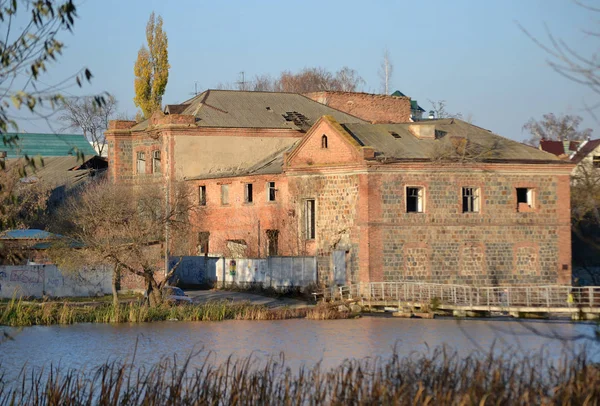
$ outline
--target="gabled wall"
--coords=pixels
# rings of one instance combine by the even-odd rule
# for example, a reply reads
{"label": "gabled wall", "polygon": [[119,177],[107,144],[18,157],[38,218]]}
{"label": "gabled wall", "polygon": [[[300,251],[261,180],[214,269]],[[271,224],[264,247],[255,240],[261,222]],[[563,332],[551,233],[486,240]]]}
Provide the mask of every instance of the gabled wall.
{"label": "gabled wall", "polygon": [[[324,116],[312,127],[302,140],[287,157],[286,162],[287,168],[298,168],[315,167],[313,168],[336,166],[363,162],[363,157],[362,146],[336,122],[328,116]],[[323,137],[327,137],[325,144]]]}

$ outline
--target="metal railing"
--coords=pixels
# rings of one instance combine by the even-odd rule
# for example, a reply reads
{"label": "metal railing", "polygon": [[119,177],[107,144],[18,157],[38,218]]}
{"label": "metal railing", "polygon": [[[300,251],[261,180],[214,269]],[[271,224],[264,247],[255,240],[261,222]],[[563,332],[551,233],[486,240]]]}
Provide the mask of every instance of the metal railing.
{"label": "metal railing", "polygon": [[530,307],[547,308],[570,307],[600,307],[600,287],[596,286],[580,287],[574,287],[563,285],[547,285],[484,287],[461,285],[412,282],[373,282],[331,287],[315,294],[315,298],[330,301],[352,299],[360,299],[368,301],[384,301],[426,303],[436,302],[441,305],[504,307]]}

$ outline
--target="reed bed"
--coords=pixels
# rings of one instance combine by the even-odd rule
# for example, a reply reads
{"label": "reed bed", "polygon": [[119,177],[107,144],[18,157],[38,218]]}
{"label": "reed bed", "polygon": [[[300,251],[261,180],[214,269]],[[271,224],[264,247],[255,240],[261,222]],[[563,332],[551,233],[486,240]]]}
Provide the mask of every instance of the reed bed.
{"label": "reed bed", "polygon": [[165,359],[150,368],[139,368],[124,363],[112,362],[88,371],[51,369],[47,370],[23,371],[16,381],[9,383],[0,379],[0,405],[176,405],[201,404],[224,405],[511,405],[547,404],[552,405],[594,405],[600,403],[600,366],[589,362],[583,355],[551,365],[543,357],[471,356],[462,358],[441,348],[425,354],[402,358],[395,354],[388,359],[368,359],[347,361],[334,369],[324,370],[318,365],[312,368],[303,367],[293,371],[285,365],[284,356],[263,362],[250,358],[235,360],[231,358],[217,366],[207,361],[208,357],[195,368],[190,367],[190,357],[178,363],[177,358]]}
{"label": "reed bed", "polygon": [[212,321],[235,320],[278,320],[298,318],[304,318],[319,320],[349,318],[351,314],[339,312],[334,308],[322,305],[309,308],[294,309],[285,307],[272,309],[259,305],[254,305],[244,302],[214,301],[201,304],[180,305],[176,306],[167,304],[155,307],[150,307],[144,304],[132,302],[116,306],[112,304],[86,305],[76,305],[64,303],[49,302],[40,304],[26,304],[19,300],[12,300],[0,309],[0,325],[19,327],[23,326],[86,323],[131,323],[173,320],[182,321]]}

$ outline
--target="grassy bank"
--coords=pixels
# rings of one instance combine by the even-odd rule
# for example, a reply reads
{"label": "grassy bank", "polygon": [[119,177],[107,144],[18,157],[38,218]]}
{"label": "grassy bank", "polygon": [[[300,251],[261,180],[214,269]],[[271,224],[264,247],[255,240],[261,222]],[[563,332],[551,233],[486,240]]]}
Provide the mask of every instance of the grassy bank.
{"label": "grassy bank", "polygon": [[72,303],[64,303],[50,302],[38,304],[30,303],[25,303],[20,300],[13,300],[8,303],[0,306],[0,325],[11,326],[23,326],[86,323],[112,323],[164,321],[168,320],[189,321],[257,320],[279,320],[297,318],[304,318],[318,320],[347,318],[350,314],[338,312],[335,308],[324,306],[317,306],[312,308],[294,309],[284,308],[270,309],[263,306],[244,303],[233,303],[226,301],[215,301],[202,304],[196,304],[176,306],[165,305],[156,307],[152,307],[136,302],[125,303],[115,306],[111,303],[99,304],[92,306],[85,305],[77,306]]}
{"label": "grassy bank", "polygon": [[139,369],[132,365],[113,363],[85,372],[73,370],[30,371],[21,373],[20,381],[4,385],[0,374],[0,405],[22,404],[77,405],[83,404],[120,405],[204,404],[223,405],[451,405],[599,404],[600,400],[600,366],[588,363],[583,356],[551,367],[543,357],[526,358],[514,357],[483,357],[473,356],[462,359],[439,348],[430,354],[404,358],[394,355],[389,360],[367,359],[360,361],[348,361],[331,370],[322,370],[319,366],[292,371],[284,365],[284,357],[259,363],[252,359],[230,360],[220,365],[213,365],[206,362],[195,368],[189,367],[190,358],[178,363],[176,359],[163,361],[149,368]]}

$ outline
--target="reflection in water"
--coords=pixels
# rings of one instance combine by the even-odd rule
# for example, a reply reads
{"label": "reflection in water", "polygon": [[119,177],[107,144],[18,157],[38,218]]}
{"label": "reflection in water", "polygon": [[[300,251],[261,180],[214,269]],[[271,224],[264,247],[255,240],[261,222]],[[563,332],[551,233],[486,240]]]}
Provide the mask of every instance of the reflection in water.
{"label": "reflection in water", "polygon": [[[221,362],[231,354],[237,357],[252,355],[258,360],[284,353],[286,364],[295,369],[301,365],[311,366],[320,361],[324,367],[338,366],[345,358],[388,357],[395,347],[400,355],[407,356],[415,352],[427,352],[429,348],[445,345],[465,356],[477,350],[486,352],[492,348],[503,353],[514,350],[521,354],[545,350],[550,357],[557,358],[566,350],[574,351],[587,340],[565,342],[545,336],[571,337],[581,334],[593,337],[594,324],[543,321],[537,322],[439,319],[433,320],[403,319],[367,316],[357,320],[312,321],[308,320],[199,322],[167,322],[136,324],[82,324],[70,326],[31,327],[20,330],[9,330],[16,340],[1,344],[0,361],[8,376],[16,375],[25,362],[31,367],[47,367],[51,364],[70,368],[89,369],[107,361],[132,361],[135,353],[136,364],[151,365],[165,357],[173,356],[184,357],[193,351],[203,349],[211,352],[211,362]],[[593,359],[600,360],[600,344],[588,340],[589,346],[586,350]],[[203,361],[204,355],[193,360],[198,364]],[[536,329],[542,336],[533,333],[530,328]]]}

